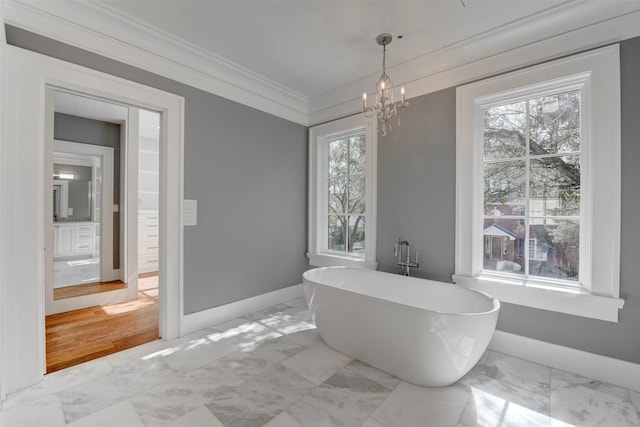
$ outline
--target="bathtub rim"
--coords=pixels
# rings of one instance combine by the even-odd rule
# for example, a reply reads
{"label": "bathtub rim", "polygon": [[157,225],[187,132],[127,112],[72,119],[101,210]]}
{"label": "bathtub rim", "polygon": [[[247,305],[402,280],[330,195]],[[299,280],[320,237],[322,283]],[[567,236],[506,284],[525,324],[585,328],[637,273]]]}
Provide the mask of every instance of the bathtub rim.
{"label": "bathtub rim", "polygon": [[323,286],[335,289],[340,291],[349,292],[386,302],[401,305],[408,308],[425,311],[439,315],[450,316],[487,316],[495,313],[498,314],[501,307],[501,303],[498,299],[483,291],[470,287],[462,286],[451,283],[442,282],[430,279],[426,279],[415,277],[410,277],[414,279],[429,281],[440,284],[453,286],[465,292],[477,293],[484,297],[492,304],[491,310],[470,312],[455,312],[434,310],[420,307],[401,302],[390,300],[349,289],[342,288],[328,284],[317,282],[307,277],[308,273],[319,270],[362,270],[363,272],[388,274],[394,276],[402,280],[403,276],[381,271],[361,269],[348,266],[327,266],[325,267],[315,267],[308,270],[303,273],[303,283],[306,285]]}

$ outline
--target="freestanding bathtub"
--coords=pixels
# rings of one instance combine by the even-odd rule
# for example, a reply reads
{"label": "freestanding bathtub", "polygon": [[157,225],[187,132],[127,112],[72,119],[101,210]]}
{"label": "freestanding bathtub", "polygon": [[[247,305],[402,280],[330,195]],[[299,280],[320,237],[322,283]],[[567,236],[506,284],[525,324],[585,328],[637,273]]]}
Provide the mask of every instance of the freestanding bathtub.
{"label": "freestanding bathtub", "polygon": [[494,332],[500,307],[499,301],[483,293],[455,285],[369,270],[341,267],[324,267],[310,270],[303,274],[305,294],[318,331],[324,342],[333,349],[413,384],[424,386],[445,386],[456,382],[472,369],[486,350]]}

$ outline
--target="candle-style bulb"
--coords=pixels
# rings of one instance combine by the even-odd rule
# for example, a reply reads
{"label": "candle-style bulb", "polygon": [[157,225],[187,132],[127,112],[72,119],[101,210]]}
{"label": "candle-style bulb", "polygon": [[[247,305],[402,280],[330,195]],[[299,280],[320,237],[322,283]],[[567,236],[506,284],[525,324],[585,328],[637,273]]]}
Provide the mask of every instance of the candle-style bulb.
{"label": "candle-style bulb", "polygon": [[363,105],[362,107],[364,111],[366,108],[367,93],[365,91],[363,94]]}

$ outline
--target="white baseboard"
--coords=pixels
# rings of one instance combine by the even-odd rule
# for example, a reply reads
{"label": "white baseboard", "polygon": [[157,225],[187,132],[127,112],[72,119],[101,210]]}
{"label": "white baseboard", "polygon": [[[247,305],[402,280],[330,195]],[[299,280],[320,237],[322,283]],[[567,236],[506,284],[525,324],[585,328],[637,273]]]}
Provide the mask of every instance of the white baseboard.
{"label": "white baseboard", "polygon": [[625,361],[570,348],[533,339],[497,330],[489,346],[489,349],[544,365],[615,385],[640,392],[640,364]]}
{"label": "white baseboard", "polygon": [[285,288],[242,300],[184,316],[181,323],[181,335],[183,336],[189,333],[249,314],[271,306],[304,296],[303,285],[299,284]]}

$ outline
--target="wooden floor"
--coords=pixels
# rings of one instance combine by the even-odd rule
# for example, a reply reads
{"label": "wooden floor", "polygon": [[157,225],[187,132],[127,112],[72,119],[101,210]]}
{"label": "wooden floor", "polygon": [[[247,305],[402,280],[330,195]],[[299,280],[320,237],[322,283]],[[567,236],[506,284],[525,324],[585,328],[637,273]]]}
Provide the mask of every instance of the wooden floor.
{"label": "wooden floor", "polygon": [[54,300],[87,295],[121,289],[125,288],[126,286],[124,282],[117,280],[119,281],[105,282],[99,282],[68,286],[58,288],[54,288]]}
{"label": "wooden floor", "polygon": [[46,331],[47,373],[53,372],[129,348],[159,339],[158,298],[158,277],[146,275],[140,277],[138,299],[128,302],[92,307],[74,311],[46,316]]}

